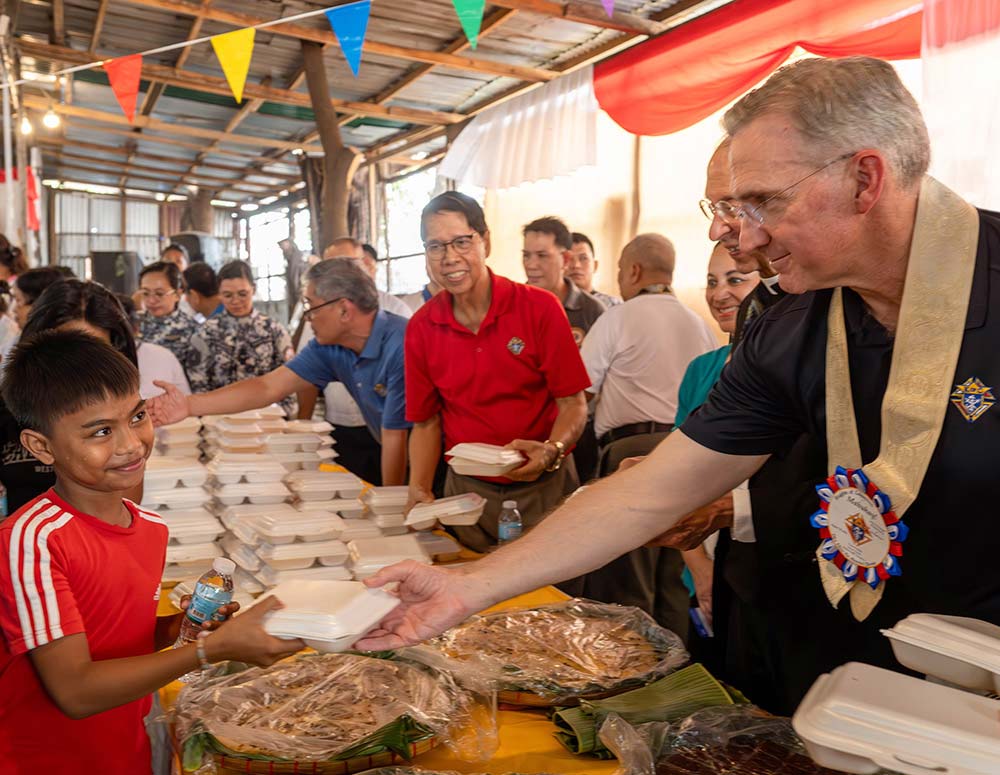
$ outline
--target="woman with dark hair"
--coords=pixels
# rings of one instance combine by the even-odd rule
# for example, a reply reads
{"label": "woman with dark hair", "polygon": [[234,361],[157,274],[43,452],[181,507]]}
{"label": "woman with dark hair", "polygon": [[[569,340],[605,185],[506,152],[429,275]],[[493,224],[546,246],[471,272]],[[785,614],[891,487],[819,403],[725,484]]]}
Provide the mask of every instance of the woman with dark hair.
{"label": "woman with dark hair", "polygon": [[28,263],[20,248],[13,246],[5,236],[0,233],[0,279],[12,284],[17,276],[28,269]]}
{"label": "woman with dark hair", "polygon": [[[245,261],[231,261],[223,266],[218,273],[219,291],[224,311],[206,321],[192,338],[192,347],[198,354],[197,365],[187,370],[192,392],[207,392],[251,377],[262,376],[281,366],[293,356],[290,336],[281,324],[259,313],[252,304],[255,286],[252,270]],[[281,402],[290,417],[294,417],[295,397],[289,396]]]}
{"label": "woman with dark hair", "polygon": [[26,324],[32,307],[41,294],[51,285],[66,279],[62,269],[54,266],[46,266],[30,269],[20,274],[13,285],[14,311],[15,319],[22,329]]}
{"label": "woman with dark hair", "polygon": [[159,261],[144,267],[140,273],[140,293],[145,311],[140,318],[140,332],[143,340],[166,348],[174,354],[187,371],[194,359],[191,340],[198,327],[194,319],[178,308],[184,286],[180,271],[175,264]]}
{"label": "woman with dark hair", "polygon": [[[109,343],[134,363],[138,363],[136,344],[130,325],[120,304],[112,292],[96,283],[70,279],[49,286],[36,301],[22,333],[22,337],[29,337],[40,332],[54,329],[83,331]],[[55,478],[51,467],[44,465],[23,448],[20,441],[21,427],[0,400],[0,480],[7,489],[7,514],[12,514],[23,505],[52,486]]]}

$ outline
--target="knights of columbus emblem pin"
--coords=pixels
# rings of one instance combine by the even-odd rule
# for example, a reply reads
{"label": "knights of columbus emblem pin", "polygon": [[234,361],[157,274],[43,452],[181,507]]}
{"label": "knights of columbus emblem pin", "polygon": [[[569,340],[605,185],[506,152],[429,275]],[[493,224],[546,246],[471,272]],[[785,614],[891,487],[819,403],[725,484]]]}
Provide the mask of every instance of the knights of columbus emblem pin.
{"label": "knights of columbus emblem pin", "polygon": [[978,378],[971,378],[956,387],[951,396],[951,401],[958,409],[968,422],[974,422],[993,406],[996,400],[991,387],[987,386]]}
{"label": "knights of columbus emblem pin", "polygon": [[507,344],[507,348],[512,354],[516,356],[521,354],[525,346],[525,344],[523,340],[517,337],[512,337]]}

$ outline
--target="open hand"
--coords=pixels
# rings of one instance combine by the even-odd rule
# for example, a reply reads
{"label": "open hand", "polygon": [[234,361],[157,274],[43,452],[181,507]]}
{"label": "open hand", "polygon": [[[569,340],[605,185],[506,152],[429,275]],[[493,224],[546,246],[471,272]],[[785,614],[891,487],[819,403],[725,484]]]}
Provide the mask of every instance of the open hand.
{"label": "open hand", "polygon": [[188,396],[181,392],[174,384],[154,379],[154,385],[163,389],[164,393],[147,400],[146,407],[153,421],[154,427],[159,427],[172,424],[187,418],[190,414]]}
{"label": "open hand", "polygon": [[[363,583],[370,587],[381,587],[392,582],[400,582],[395,594],[403,601],[378,626],[355,644],[354,648],[361,650],[381,650],[401,648],[432,638],[466,619],[479,608],[462,594],[466,587],[463,575],[457,571],[448,571],[413,561],[406,561],[384,568]],[[489,602],[484,600],[483,608]]]}

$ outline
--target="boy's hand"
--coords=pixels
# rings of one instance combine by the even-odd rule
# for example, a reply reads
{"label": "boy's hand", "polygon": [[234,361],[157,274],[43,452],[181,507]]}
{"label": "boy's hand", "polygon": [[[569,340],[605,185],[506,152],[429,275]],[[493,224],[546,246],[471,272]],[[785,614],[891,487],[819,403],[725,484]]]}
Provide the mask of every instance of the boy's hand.
{"label": "boy's hand", "polygon": [[269,596],[248,609],[239,617],[223,623],[204,641],[206,654],[210,662],[226,660],[235,660],[266,667],[301,650],[306,645],[299,639],[279,639],[267,633],[263,628],[264,619],[270,613],[284,607],[276,597]]}
{"label": "boy's hand", "polygon": [[[229,619],[237,613],[241,607],[238,602],[231,602],[231,603],[221,606],[213,619],[202,622],[202,630],[209,631],[217,629],[221,624]],[[190,605],[192,595],[183,595],[179,603],[179,607],[182,613],[185,613]]]}
{"label": "boy's hand", "polygon": [[174,384],[154,379],[154,384],[165,391],[162,395],[156,396],[147,401],[146,408],[152,418],[155,427],[159,427],[172,424],[185,419],[191,414],[188,399]]}

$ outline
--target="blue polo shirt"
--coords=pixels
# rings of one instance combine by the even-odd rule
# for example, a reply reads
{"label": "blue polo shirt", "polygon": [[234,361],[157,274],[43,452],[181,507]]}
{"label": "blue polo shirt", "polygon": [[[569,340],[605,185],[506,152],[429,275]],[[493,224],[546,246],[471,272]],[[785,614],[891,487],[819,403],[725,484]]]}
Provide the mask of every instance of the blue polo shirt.
{"label": "blue polo shirt", "polygon": [[294,358],[285,365],[296,374],[321,390],[330,382],[341,382],[359,406],[369,430],[376,439],[380,441],[382,428],[393,430],[408,429],[413,425],[405,420],[404,335],[408,320],[402,317],[379,309],[375,317],[371,333],[361,353],[339,345],[321,345],[314,339]]}

